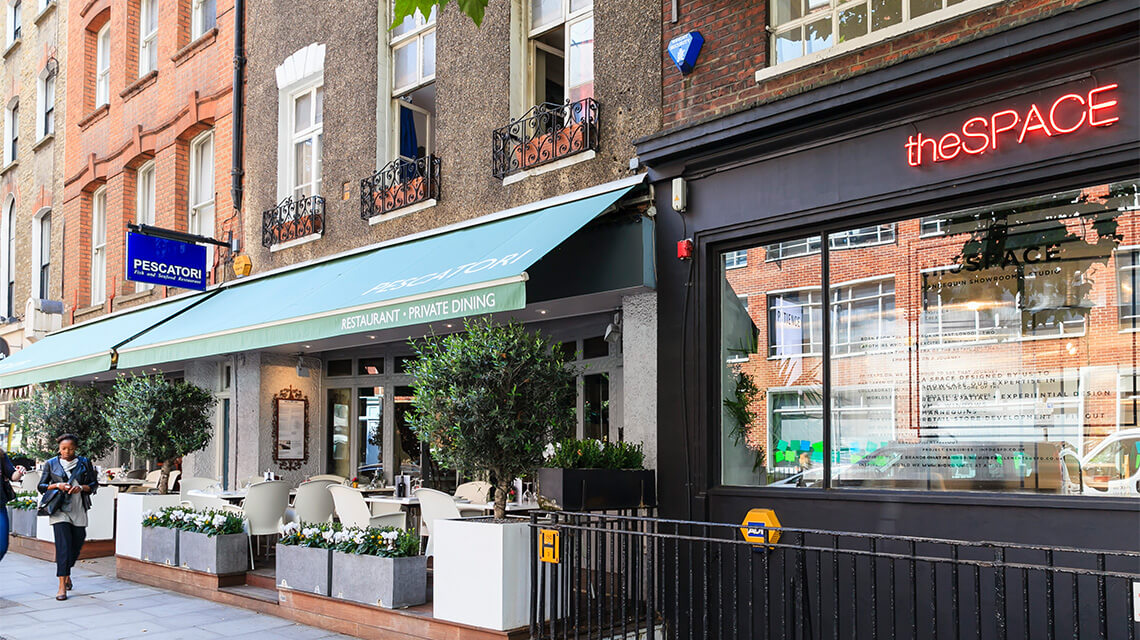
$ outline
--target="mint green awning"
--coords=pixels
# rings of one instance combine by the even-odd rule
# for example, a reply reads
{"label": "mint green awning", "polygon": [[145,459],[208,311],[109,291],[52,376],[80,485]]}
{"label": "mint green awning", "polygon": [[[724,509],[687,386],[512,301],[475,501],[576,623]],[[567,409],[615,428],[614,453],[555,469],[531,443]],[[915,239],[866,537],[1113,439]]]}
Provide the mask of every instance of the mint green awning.
{"label": "mint green awning", "polygon": [[154,327],[118,350],[118,367],[124,369],[250,350],[463,317],[525,308],[527,269],[634,188],[625,182],[613,190],[555,206],[245,281],[237,281],[186,313]]}
{"label": "mint green awning", "polygon": [[0,389],[59,380],[103,372],[111,369],[113,348],[159,323],[187,309],[211,294],[198,294],[141,309],[103,317],[55,332],[0,361]]}

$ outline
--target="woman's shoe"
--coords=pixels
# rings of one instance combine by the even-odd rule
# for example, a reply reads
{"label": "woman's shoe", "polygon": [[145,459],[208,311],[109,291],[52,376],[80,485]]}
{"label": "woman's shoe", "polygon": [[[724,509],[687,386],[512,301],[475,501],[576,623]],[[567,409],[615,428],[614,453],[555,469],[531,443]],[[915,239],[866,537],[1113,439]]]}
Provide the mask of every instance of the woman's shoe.
{"label": "woman's shoe", "polygon": [[73,585],[72,581],[69,577],[66,582],[66,589],[70,591],[71,590],[73,589]]}
{"label": "woman's shoe", "polygon": [[66,593],[62,593],[64,594],[59,594],[54,598],[58,601],[65,601],[69,598],[68,597]]}

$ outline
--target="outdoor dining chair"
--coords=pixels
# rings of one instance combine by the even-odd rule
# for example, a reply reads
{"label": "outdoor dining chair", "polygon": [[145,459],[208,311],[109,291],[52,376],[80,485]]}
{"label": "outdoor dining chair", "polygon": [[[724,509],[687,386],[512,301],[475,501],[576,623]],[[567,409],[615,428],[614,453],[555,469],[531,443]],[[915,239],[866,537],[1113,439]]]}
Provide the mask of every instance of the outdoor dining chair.
{"label": "outdoor dining chair", "polygon": [[144,469],[133,469],[125,472],[124,477],[128,479],[137,479],[141,480],[147,477],[147,471]]}
{"label": "outdoor dining chair", "polygon": [[344,484],[346,480],[345,477],[333,474],[319,474],[309,478],[309,481],[323,480],[327,480],[339,484]]}
{"label": "outdoor dining chair", "polygon": [[203,477],[189,477],[182,478],[180,486],[180,500],[184,503],[191,502],[188,492],[192,490],[205,491],[219,488],[219,483],[216,479]]}
{"label": "outdoor dining chair", "polygon": [[330,480],[310,480],[299,485],[292,506],[292,516],[287,520],[309,523],[317,523],[330,521],[333,517],[334,511],[334,500],[328,488],[336,483]]}
{"label": "outdoor dining chair", "polygon": [[423,524],[428,537],[425,556],[434,556],[432,526],[433,522],[438,519],[458,519],[462,517],[454,498],[446,493],[431,489],[421,488],[413,493],[420,503]]}
{"label": "outdoor dining chair", "polygon": [[[474,481],[461,484],[457,487],[454,496],[457,499],[465,499],[474,503],[486,503],[490,501],[490,497],[492,486],[490,483],[482,481]],[[458,501],[456,505],[461,517],[481,516],[486,514],[486,510],[478,507],[466,506]]]}
{"label": "outdoor dining chair", "polygon": [[344,526],[361,528],[390,526],[404,529],[406,525],[406,514],[401,511],[396,511],[374,515],[370,511],[362,493],[355,489],[341,485],[328,485],[328,490],[332,496],[334,502],[336,515]]}
{"label": "outdoor dining chair", "polygon": [[257,536],[278,535],[287,509],[290,487],[289,483],[280,480],[259,482],[250,486],[241,507],[250,539],[251,567],[254,567],[253,538]]}

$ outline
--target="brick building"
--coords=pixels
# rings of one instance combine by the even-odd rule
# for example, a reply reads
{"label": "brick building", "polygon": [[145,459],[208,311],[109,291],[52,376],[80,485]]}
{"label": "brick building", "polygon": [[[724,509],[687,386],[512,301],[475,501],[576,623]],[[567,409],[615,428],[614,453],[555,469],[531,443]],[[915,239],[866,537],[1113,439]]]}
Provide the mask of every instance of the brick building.
{"label": "brick building", "polygon": [[[66,67],[67,15],[54,1],[8,3],[3,18],[3,58],[2,77],[4,116],[0,124],[3,146],[0,176],[0,314],[8,320],[0,331],[10,351],[17,351],[24,342],[24,324],[27,301],[31,299],[59,300],[61,296],[61,276],[64,272],[59,252],[63,225],[61,168],[64,157],[64,100],[66,81],[61,72]],[[47,328],[60,317],[56,315],[41,326]]]}
{"label": "brick building", "polygon": [[[66,120],[61,126],[69,136],[60,173],[64,183],[62,198],[63,296],[70,321],[77,322],[180,292],[176,288],[143,286],[124,279],[126,225],[140,223],[225,239],[230,232],[240,236],[241,219],[232,206],[230,192],[233,35],[233,2],[200,0],[172,3],[105,0],[67,5],[70,65],[63,67],[68,81]],[[228,269],[222,268],[228,252],[213,249],[209,253],[210,282],[217,282]]]}
{"label": "brick building", "polygon": [[[753,506],[773,507],[784,526],[1054,544],[1078,538],[1097,548],[1134,549],[1140,459],[1134,451],[1136,419],[1135,272],[1138,133],[1137,13],[1129,3],[1043,0],[860,2],[774,0],[757,4],[718,2],[662,3],[663,44],[696,30],[705,43],[690,74],[682,74],[665,55],[662,62],[663,131],[634,142],[656,188],[658,212],[659,406],[658,438],[664,515],[734,523]],[[1058,512],[1066,526],[1022,528],[1018,523]],[[673,247],[684,238],[694,242],[693,261],[678,260]]]}

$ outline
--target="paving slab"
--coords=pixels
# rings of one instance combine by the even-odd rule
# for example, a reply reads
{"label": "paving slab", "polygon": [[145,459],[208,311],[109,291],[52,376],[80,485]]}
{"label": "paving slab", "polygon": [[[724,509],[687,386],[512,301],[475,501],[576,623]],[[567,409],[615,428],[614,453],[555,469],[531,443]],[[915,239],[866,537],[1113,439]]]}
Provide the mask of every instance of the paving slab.
{"label": "paving slab", "polygon": [[75,588],[64,602],[55,601],[56,583],[54,564],[10,552],[0,563],[0,640],[44,640],[45,623],[50,623],[51,635],[83,638],[87,640],[210,640],[217,637],[232,640],[349,640],[348,636],[338,635],[327,630],[298,624],[290,620],[136,584],[106,575],[104,565],[97,566],[104,571],[93,571],[77,566],[73,573]]}

